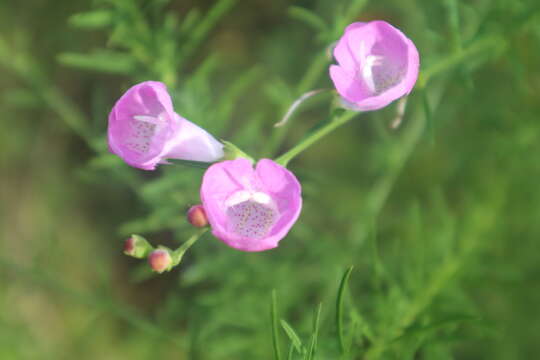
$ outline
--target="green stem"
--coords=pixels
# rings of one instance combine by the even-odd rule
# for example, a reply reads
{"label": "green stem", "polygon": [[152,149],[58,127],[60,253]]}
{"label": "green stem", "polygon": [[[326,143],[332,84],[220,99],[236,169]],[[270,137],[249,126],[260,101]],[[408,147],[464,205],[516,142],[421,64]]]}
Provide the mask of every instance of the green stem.
{"label": "green stem", "polygon": [[[450,55],[438,63],[428,68],[422,72],[418,81],[418,88],[423,89],[432,77],[460,63],[474,55],[485,51],[496,46],[501,46],[502,43],[500,37],[493,36],[479,40],[463,50]],[[277,158],[276,161],[284,166],[291,160],[314,143],[338,127],[344,124],[353,118],[358,113],[348,111],[342,115],[329,121],[309,134],[295,146],[284,154]]]}
{"label": "green stem", "polygon": [[[300,80],[295,90],[297,95],[305,93],[314,87],[320,77],[324,72],[324,70],[330,61],[327,56],[325,49],[315,56],[314,60],[310,65]],[[276,150],[280,147],[287,133],[284,128],[283,128],[273,132],[267,144],[263,150],[263,154],[274,154]],[[286,112],[286,109],[282,110]]]}
{"label": "green stem", "polygon": [[475,42],[463,50],[457,51],[450,55],[445,57],[444,59],[422,71],[418,80],[417,88],[424,89],[428,82],[432,77],[453,67],[461,63],[467,59],[478,53],[482,53],[490,48],[494,48],[497,46],[504,46],[504,40],[497,36],[490,36]]}
{"label": "green stem", "polygon": [[330,61],[328,58],[326,51],[325,51],[318,54],[304,75],[299,82],[297,89],[297,93],[303,93],[307,91],[314,86],[317,81],[323,72],[324,68],[327,66]]}
{"label": "green stem", "polygon": [[347,111],[340,116],[332,118],[321,126],[316,128],[297,144],[292,148],[288,151],[276,159],[276,162],[284,166],[286,166],[290,160],[291,160],[317,141],[331,132],[342,125],[346,123],[356,116],[359,112]]}
{"label": "green stem", "polygon": [[210,228],[206,227],[201,229],[196,233],[192,236],[172,253],[173,261],[173,267],[178,265],[181,261],[185,253],[194,243],[198,241],[201,236]]}

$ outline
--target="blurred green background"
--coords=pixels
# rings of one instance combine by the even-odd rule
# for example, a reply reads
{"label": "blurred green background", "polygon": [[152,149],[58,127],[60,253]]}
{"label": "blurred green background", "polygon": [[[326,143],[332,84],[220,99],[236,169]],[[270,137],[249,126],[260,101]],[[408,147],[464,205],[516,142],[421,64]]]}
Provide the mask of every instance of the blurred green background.
{"label": "blurred green background", "polygon": [[[336,359],[532,359],[540,354],[540,275],[538,238],[540,234],[540,163],[540,4],[535,0],[489,0],[275,1],[7,0],[0,2],[0,205],[0,359],[277,359],[272,339],[271,294],[275,288],[275,330],[283,359]],[[153,174],[129,167],[105,150],[107,114],[122,92],[140,80],[164,80],[173,94],[176,112],[258,157],[275,157],[295,144],[313,125],[328,118],[332,99],[324,94],[306,103],[285,128],[272,128],[295,99],[308,90],[329,87],[327,50],[349,22],[383,19],[397,26],[415,42],[421,55],[421,79],[409,99],[402,126],[394,131],[389,126],[396,111],[395,103],[382,111],[365,113],[316,144],[289,164],[303,184],[304,209],[299,221],[277,249],[261,253],[238,253],[207,234],[187,253],[182,264],[167,275],[151,275],[145,263],[122,255],[122,241],[131,233],[141,233],[153,243],[175,247],[194,233],[183,216],[189,205],[197,203],[202,170],[178,166],[163,166]],[[339,304],[338,289],[345,270],[353,264],[354,268],[342,290]],[[313,324],[320,303],[320,319]]]}

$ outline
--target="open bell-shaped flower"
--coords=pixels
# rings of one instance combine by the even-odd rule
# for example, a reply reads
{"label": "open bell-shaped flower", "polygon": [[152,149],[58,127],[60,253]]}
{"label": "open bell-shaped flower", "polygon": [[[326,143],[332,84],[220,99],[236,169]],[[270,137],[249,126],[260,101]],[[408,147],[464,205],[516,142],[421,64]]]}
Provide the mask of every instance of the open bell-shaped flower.
{"label": "open bell-shaped flower", "polygon": [[273,161],[268,159],[263,159],[258,162],[255,169],[250,161],[243,158],[219,162],[209,167],[204,175],[201,190],[201,198],[213,235],[232,247],[244,251],[262,251],[277,247],[280,240],[285,236],[296,221],[301,211],[302,201],[300,184],[292,172]]}
{"label": "open bell-shaped flower", "polygon": [[330,65],[330,76],[337,90],[343,101],[344,106],[353,110],[366,111],[379,109],[386,106],[395,100],[410,93],[417,79],[419,70],[419,54],[413,42],[398,29],[384,21],[372,21],[370,22],[355,22],[348,26],[334,49],[333,54],[339,65]]}
{"label": "open bell-shaped flower", "polygon": [[223,157],[223,145],[206,131],[174,112],[171,98],[164,83],[153,81],[146,81],[131,87],[115,104],[109,116],[108,131],[108,142],[110,151],[119,156],[131,166],[146,170],[154,170],[158,164],[167,163],[166,159],[175,159],[206,162],[217,161]]}

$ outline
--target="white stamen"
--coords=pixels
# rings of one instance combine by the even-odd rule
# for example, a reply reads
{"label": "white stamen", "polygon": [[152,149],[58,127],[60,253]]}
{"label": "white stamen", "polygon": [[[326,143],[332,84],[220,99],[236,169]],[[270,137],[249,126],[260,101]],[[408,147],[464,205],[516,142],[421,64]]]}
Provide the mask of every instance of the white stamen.
{"label": "white stamen", "polygon": [[371,91],[375,93],[377,89],[376,88],[375,84],[373,71],[373,67],[382,65],[383,57],[374,55],[370,55],[365,58],[365,61],[362,67],[362,75],[368,87]]}
{"label": "white stamen", "polygon": [[243,202],[250,200],[251,196],[250,192],[245,190],[241,190],[241,191],[236,192],[230,197],[226,200],[225,204],[227,207],[231,207]]}
{"label": "white stamen", "polygon": [[256,192],[251,196],[252,200],[261,204],[269,204],[271,203],[271,199],[270,196],[265,193],[261,192]]}
{"label": "white stamen", "polygon": [[159,119],[153,116],[143,115],[134,115],[133,118],[134,120],[148,123],[157,124],[159,121]]}

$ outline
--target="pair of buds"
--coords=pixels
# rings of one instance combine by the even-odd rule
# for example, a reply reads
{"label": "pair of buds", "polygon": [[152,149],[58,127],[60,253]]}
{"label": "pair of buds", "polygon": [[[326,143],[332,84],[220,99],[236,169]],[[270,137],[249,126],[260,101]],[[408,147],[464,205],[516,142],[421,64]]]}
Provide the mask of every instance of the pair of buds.
{"label": "pair of buds", "polygon": [[[144,238],[138,235],[133,235],[124,242],[124,254],[139,259],[147,258],[148,263],[152,270],[158,273],[162,273],[166,271],[170,271],[173,267],[179,264],[183,255],[187,249],[183,249],[174,251],[163,246],[155,248]],[[195,227],[200,228],[204,228],[208,226],[208,221],[204,209],[202,205],[195,205],[188,210],[187,217],[188,221]]]}

